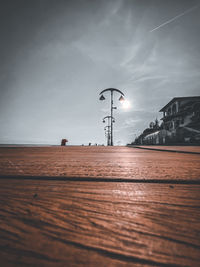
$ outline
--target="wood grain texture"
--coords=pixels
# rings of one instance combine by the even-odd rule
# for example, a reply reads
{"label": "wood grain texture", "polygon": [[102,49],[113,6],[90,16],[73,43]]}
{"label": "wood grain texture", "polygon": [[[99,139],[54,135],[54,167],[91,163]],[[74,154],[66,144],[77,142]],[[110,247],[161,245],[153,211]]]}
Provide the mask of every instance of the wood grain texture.
{"label": "wood grain texture", "polygon": [[28,176],[75,177],[86,177],[103,179],[106,178],[115,178],[143,180],[183,180],[192,181],[190,180],[200,181],[200,155],[179,154],[167,152],[149,151],[125,147],[84,147],[78,146],[76,147],[30,147],[0,148],[0,176],[16,175],[24,177]]}
{"label": "wood grain texture", "polygon": [[102,182],[60,181],[9,180],[0,179],[0,251],[1,263],[10,266],[18,265],[23,266],[31,265],[36,266],[96,266],[165,266],[170,264],[176,266],[199,266],[200,246],[200,185],[182,185],[158,184]]}

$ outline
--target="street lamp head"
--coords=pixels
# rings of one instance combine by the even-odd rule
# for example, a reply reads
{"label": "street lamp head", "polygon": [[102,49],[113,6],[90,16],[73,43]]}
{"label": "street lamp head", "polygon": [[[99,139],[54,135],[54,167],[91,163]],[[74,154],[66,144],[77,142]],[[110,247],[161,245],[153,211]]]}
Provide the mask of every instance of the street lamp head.
{"label": "street lamp head", "polygon": [[102,101],[106,99],[105,98],[103,95],[104,94],[102,94],[99,99],[100,100]]}
{"label": "street lamp head", "polygon": [[120,103],[121,102],[125,101],[125,99],[122,94],[119,99]]}

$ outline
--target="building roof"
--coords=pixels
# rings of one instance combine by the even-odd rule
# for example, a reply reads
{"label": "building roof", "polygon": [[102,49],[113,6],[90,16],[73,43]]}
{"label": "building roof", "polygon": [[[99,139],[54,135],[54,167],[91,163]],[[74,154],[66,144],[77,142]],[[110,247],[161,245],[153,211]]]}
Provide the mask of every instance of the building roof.
{"label": "building roof", "polygon": [[191,97],[176,97],[174,98],[159,111],[160,112],[162,112],[166,110],[167,107],[168,109],[168,105],[169,106],[174,102],[178,100],[200,100],[200,96],[193,96]]}

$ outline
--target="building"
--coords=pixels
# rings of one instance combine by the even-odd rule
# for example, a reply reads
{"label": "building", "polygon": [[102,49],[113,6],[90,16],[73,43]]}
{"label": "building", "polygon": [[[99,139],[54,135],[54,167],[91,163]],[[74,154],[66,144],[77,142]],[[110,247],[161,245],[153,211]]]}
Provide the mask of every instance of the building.
{"label": "building", "polygon": [[160,112],[163,112],[162,123],[160,127],[156,129],[147,129],[137,138],[136,143],[141,144],[200,144],[200,96],[193,97],[175,97],[160,110]]}
{"label": "building", "polygon": [[166,130],[165,134],[161,137],[163,138],[162,143],[194,143],[199,142],[200,138],[200,95],[195,97],[175,97],[159,111],[163,113],[163,117],[161,120],[163,121],[162,126],[163,130]]}

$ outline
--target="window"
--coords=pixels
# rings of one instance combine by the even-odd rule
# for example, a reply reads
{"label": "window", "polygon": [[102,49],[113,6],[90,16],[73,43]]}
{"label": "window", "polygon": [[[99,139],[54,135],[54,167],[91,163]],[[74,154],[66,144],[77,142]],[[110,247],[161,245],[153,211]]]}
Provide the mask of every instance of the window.
{"label": "window", "polygon": [[176,114],[176,105],[175,103],[172,107],[172,114]]}
{"label": "window", "polygon": [[179,127],[180,123],[180,121],[178,119],[176,122],[176,127]]}

